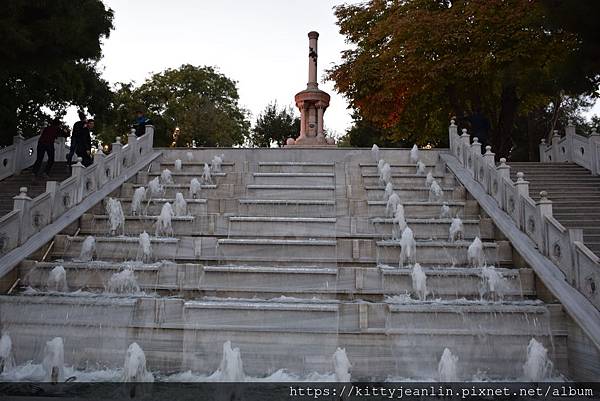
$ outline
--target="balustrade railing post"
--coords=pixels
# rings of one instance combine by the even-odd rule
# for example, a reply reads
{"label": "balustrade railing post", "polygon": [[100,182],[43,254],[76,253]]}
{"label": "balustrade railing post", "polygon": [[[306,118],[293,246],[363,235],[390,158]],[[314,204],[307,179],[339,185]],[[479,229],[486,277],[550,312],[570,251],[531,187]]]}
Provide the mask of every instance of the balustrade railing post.
{"label": "balustrade railing post", "polygon": [[491,146],[489,145],[486,146],[486,151],[483,157],[487,164],[492,165],[490,166],[495,166],[495,154],[491,152]]}
{"label": "balustrade railing post", "polygon": [[600,135],[595,127],[594,127],[589,137],[588,141],[590,149],[589,150],[591,154],[592,166],[592,175],[600,175]]}
{"label": "balustrade railing post", "polygon": [[131,165],[134,165],[137,161],[139,157],[139,148],[138,150],[139,145],[137,139],[138,139],[136,135],[135,134],[135,129],[131,129],[130,133],[128,135],[128,146],[130,147],[131,157],[131,162],[130,160]]}
{"label": "balustrade railing post", "polygon": [[496,168],[498,176],[498,188],[499,196],[497,199],[499,203],[501,208],[506,211],[507,210],[506,205],[505,187],[504,182],[506,180],[510,180],[510,166],[506,164],[506,159],[501,157],[499,166]]}
{"label": "balustrade railing post", "polygon": [[558,130],[554,130],[554,131],[551,142],[551,159],[550,161],[555,163],[560,161],[560,157],[559,142],[561,138],[561,137]]}
{"label": "balustrade railing post", "polygon": [[105,173],[105,169],[104,162],[105,156],[100,147],[94,156],[94,162],[97,166],[96,177],[97,189],[99,189],[108,179]]}
{"label": "balustrade railing post", "polygon": [[572,162],[576,161],[575,160],[574,138],[576,134],[576,129],[572,121],[570,119],[565,129],[565,141],[564,141],[566,161]]}
{"label": "balustrade railing post", "polygon": [[115,139],[115,143],[112,144],[112,153],[116,153],[116,171],[114,171],[115,177],[120,175],[120,174],[122,167],[122,148],[123,146],[121,142],[121,137],[117,136]]}
{"label": "balustrade railing post", "polygon": [[83,176],[85,169],[81,162],[82,158],[78,156],[76,164],[72,165],[72,176],[78,177],[76,178],[77,185],[77,195],[74,204],[78,204],[82,201],[83,197],[83,187],[85,184],[83,181]]}
{"label": "balustrade railing post", "polygon": [[468,155],[469,146],[470,142],[470,137],[466,129],[462,128],[462,133],[460,137],[460,145],[463,150],[460,152],[460,156],[459,159],[463,159],[461,161],[464,167],[467,167]]}
{"label": "balustrade railing post", "polygon": [[32,199],[27,195],[28,187],[21,187],[19,195],[13,197],[14,203],[13,210],[19,210],[19,232],[17,233],[18,241],[19,246],[23,244],[27,239],[25,236],[25,232],[24,228],[29,220],[29,212],[31,205]]}
{"label": "balustrade railing post", "polygon": [[50,205],[51,203],[51,209],[48,215],[49,216],[49,220],[48,224],[51,224],[54,220],[55,217],[54,212],[56,209],[55,205],[57,190],[58,192],[58,182],[56,181],[47,181],[46,184],[46,192],[51,194],[50,195],[51,199]]}
{"label": "balustrade railing post", "polygon": [[539,145],[539,158],[540,162],[548,162],[546,154],[547,147],[546,140],[542,138]]}
{"label": "balustrade railing post", "polygon": [[454,119],[451,119],[449,129],[449,146],[452,153],[456,156],[455,151],[456,153],[456,146],[455,142],[458,134],[458,128],[456,124]]}
{"label": "balustrade railing post", "polygon": [[517,172],[517,179],[515,184],[518,194],[517,198],[517,202],[515,206],[515,211],[518,215],[519,228],[524,230],[525,226],[525,222],[522,217],[523,215],[522,210],[523,212],[522,202],[523,204],[523,198],[529,197],[529,182],[524,179],[524,172]]}
{"label": "balustrade railing post", "polygon": [[570,275],[566,278],[573,286],[581,291],[579,284],[580,271],[579,260],[577,256],[577,248],[575,242],[584,243],[583,233],[583,229],[579,228],[575,229],[567,229],[569,240],[569,248],[571,263]]}
{"label": "balustrade railing post", "polygon": [[67,153],[65,148],[66,146],[66,138],[64,137],[59,137],[56,139],[55,148],[55,160],[59,162],[65,162],[66,160],[66,155]]}
{"label": "balustrade railing post", "polygon": [[24,143],[25,139],[21,135],[17,135],[13,137],[13,143],[15,147],[15,156],[13,166],[13,174],[16,175],[20,174],[20,173],[23,168],[24,153],[25,149]]}
{"label": "balustrade railing post", "polygon": [[543,254],[548,255],[549,250],[548,249],[546,227],[546,217],[549,217],[553,215],[552,208],[552,201],[547,198],[547,191],[540,191],[540,200],[536,203],[536,207],[538,214],[540,218],[541,227],[539,227],[539,235],[537,236],[539,240],[538,247]]}

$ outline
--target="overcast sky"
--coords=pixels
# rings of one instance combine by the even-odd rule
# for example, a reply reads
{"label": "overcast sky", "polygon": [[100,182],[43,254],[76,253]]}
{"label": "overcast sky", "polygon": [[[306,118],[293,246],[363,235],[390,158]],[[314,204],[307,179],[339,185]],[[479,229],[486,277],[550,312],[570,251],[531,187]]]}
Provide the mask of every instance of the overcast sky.
{"label": "overcast sky", "polygon": [[324,71],[340,61],[340,51],[346,47],[343,36],[339,34],[333,10],[334,5],[358,1],[326,0],[216,0],[103,0],[115,12],[114,29],[103,45],[102,75],[111,83],[135,81],[139,85],[153,72],[160,72],[167,68],[176,68],[185,63],[201,66],[205,65],[216,66],[221,73],[238,82],[241,105],[252,112],[252,122],[270,101],[276,100],[281,105],[292,105],[294,94],[306,88],[308,77],[308,32],[314,30],[320,32],[318,72],[320,87],[333,97],[325,116],[325,126],[339,136],[344,133],[351,120],[345,99],[334,92],[332,82],[324,82]]}

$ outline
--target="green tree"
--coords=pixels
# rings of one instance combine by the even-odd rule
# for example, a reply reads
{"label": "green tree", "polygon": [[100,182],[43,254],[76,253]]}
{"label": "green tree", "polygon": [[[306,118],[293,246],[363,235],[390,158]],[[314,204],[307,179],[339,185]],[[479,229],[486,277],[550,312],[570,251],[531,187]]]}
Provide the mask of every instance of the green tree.
{"label": "green tree", "polygon": [[284,146],[288,138],[293,138],[297,137],[300,131],[300,118],[294,115],[294,109],[291,107],[285,107],[279,108],[276,101],[267,105],[262,113],[258,116],[254,126],[250,140],[251,146],[262,147],[270,147],[272,143],[276,143],[280,147]]}
{"label": "green tree", "polygon": [[213,147],[220,146],[225,147],[243,144],[249,136],[250,128],[247,111],[240,106],[236,83],[211,67],[199,67],[191,65],[183,65],[177,69],[169,69],[151,76],[140,87],[135,87],[131,84],[121,84],[117,87],[111,107],[102,118],[102,139],[106,142],[113,141],[115,136],[122,135],[127,132],[133,121],[137,110],[144,111],[155,127],[155,146],[169,146],[173,140],[172,134],[177,127],[181,130],[176,145],[181,146],[189,145],[194,141],[199,146]]}
{"label": "green tree", "polygon": [[439,135],[438,139],[428,138],[434,142],[445,143],[447,121],[453,116],[464,118],[479,112],[491,122],[490,140],[495,152],[504,156],[508,156],[521,135],[527,135],[527,127],[519,125],[521,117],[547,107],[557,98],[572,97],[593,90],[594,83],[589,76],[574,75],[571,61],[578,51],[578,36],[552,23],[541,3],[524,0],[455,1],[408,0],[374,0],[366,3],[339,6],[336,11],[339,26],[352,48],[343,52],[343,62],[329,71],[329,77],[335,81],[336,88],[348,98],[361,117],[380,127],[393,128],[398,139],[412,137],[422,143],[425,133]]}
{"label": "green tree", "polygon": [[75,2],[68,0],[42,1],[7,0],[2,3],[2,15],[0,19],[0,133],[0,146],[12,143],[12,135],[19,133],[25,136],[36,135],[52,114],[61,116],[69,105],[85,106],[92,112],[102,111],[110,102],[111,94],[106,81],[100,78],[96,65],[101,55],[101,40],[108,37],[112,27],[113,12],[99,0],[83,0]]}

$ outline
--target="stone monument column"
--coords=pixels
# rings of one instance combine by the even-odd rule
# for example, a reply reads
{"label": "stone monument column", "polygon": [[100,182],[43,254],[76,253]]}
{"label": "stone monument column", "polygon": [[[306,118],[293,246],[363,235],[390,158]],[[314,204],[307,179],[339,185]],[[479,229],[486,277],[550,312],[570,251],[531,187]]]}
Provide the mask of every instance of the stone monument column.
{"label": "stone monument column", "polygon": [[324,114],[330,102],[330,95],[318,88],[317,73],[318,49],[318,40],[319,34],[314,31],[308,32],[309,43],[308,56],[309,60],[308,71],[308,81],[306,89],[300,92],[295,95],[295,102],[300,112],[301,124],[299,136],[295,139],[289,138],[287,142],[287,146],[335,146],[335,141],[331,138],[326,138],[324,130]]}

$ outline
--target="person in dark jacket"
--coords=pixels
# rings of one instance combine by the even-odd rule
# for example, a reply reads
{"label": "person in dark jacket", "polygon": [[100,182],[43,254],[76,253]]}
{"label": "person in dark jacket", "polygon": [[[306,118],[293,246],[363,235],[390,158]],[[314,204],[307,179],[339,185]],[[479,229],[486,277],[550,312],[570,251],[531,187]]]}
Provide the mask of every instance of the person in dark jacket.
{"label": "person in dark jacket", "polygon": [[82,164],[86,167],[93,163],[91,156],[91,132],[94,127],[94,120],[90,119],[86,123],[78,132],[74,132],[72,138],[72,145],[77,156],[82,158]]}
{"label": "person in dark jacket", "polygon": [[141,110],[136,112],[136,117],[133,126],[134,130],[135,128],[135,133],[136,137],[140,137],[144,135],[145,133],[145,127],[151,123],[150,121]]}
{"label": "person in dark jacket", "polygon": [[86,123],[86,117],[84,111],[78,111],[79,120],[73,125],[72,134],[69,153],[66,158],[69,165],[71,165],[73,156],[76,151],[76,138],[81,138],[81,132],[85,127]]}
{"label": "person in dark jacket", "polygon": [[55,150],[54,143],[58,136],[65,136],[65,134],[61,127],[61,121],[56,117],[48,126],[43,129],[37,144],[37,153],[36,160],[33,166],[33,172],[37,178],[41,175],[39,173],[45,154],[49,157],[43,174],[41,174],[44,178],[48,178],[48,176],[54,163]]}

